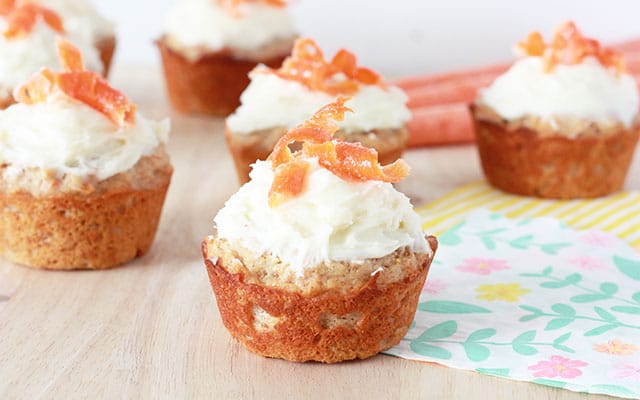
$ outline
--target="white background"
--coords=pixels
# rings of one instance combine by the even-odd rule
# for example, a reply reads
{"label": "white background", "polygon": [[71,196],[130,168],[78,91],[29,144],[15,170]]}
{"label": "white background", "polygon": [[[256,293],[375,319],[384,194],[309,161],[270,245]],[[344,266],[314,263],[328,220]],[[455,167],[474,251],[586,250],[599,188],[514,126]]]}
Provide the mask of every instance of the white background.
{"label": "white background", "polygon": [[[510,59],[513,44],[522,39],[532,30],[539,30],[548,38],[557,24],[568,19],[573,19],[587,36],[598,38],[607,43],[640,36],[640,1],[634,0],[385,0],[293,0],[292,11],[300,34],[315,38],[328,55],[342,46],[356,52],[362,65],[371,67],[389,76],[396,76],[436,72],[480,65]],[[155,64],[159,62],[153,40],[161,35],[163,17],[177,0],[93,0],[97,7],[115,22],[119,39],[116,60],[120,65]]]}

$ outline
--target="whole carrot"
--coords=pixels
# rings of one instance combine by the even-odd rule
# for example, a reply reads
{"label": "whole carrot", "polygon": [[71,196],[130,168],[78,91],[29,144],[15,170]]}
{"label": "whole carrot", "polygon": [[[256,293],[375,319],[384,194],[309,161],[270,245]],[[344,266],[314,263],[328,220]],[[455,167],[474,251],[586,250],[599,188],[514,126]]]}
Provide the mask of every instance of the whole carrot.
{"label": "whole carrot", "polygon": [[474,140],[473,125],[472,118],[467,103],[455,103],[449,104],[412,109],[413,116],[408,125],[410,136],[408,142],[408,147],[416,147],[423,146],[470,142]]}

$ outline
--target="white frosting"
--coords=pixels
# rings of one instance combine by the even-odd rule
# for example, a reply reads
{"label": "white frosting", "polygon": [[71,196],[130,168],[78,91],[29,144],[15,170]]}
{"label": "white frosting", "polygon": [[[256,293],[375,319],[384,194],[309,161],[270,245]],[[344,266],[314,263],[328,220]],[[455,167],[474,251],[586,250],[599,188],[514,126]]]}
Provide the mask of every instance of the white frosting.
{"label": "white frosting", "polygon": [[[40,19],[34,27],[33,31],[26,35],[8,40],[0,34],[0,97],[8,97],[13,89],[28,79],[44,66],[56,71],[60,70],[60,66],[55,39],[58,34]],[[93,71],[102,72],[103,68],[98,53],[93,44],[73,35],[65,35],[64,37],[74,44],[82,53],[86,68]],[[0,31],[4,31],[6,27],[6,21],[0,17]]]}
{"label": "white frosting", "polygon": [[212,51],[216,51],[226,47],[244,50],[255,50],[279,38],[292,38],[296,32],[287,9],[260,3],[244,3],[239,8],[240,16],[232,16],[214,0],[181,0],[167,15],[164,28],[167,35],[184,46],[202,46]]}
{"label": "white frosting", "polygon": [[300,276],[306,268],[312,268],[324,261],[357,261],[385,256],[402,247],[409,246],[414,252],[431,253],[424,236],[419,216],[415,212],[408,198],[390,184],[379,181],[351,182],[344,181],[325,169],[318,166],[317,160],[311,159],[312,165],[308,177],[306,190],[301,194],[272,209],[268,204],[268,194],[274,177],[270,161],[256,161],[251,172],[251,181],[242,186],[239,191],[228,200],[215,218],[218,236],[231,241],[236,241],[258,254],[271,253],[287,263]]}
{"label": "white frosting", "polygon": [[44,102],[27,105],[21,103],[15,104],[0,112],[0,164],[9,164],[14,168],[36,167],[53,170],[60,174],[71,174],[83,177],[94,175],[101,180],[125,171],[134,166],[141,157],[153,153],[157,146],[168,140],[169,120],[158,122],[148,120],[137,113],[135,117],[135,123],[121,127],[115,124],[103,114],[88,106],[67,96],[61,92],[56,92]]}
{"label": "white frosting", "polygon": [[541,57],[527,57],[518,61],[504,74],[497,78],[490,87],[481,91],[478,102],[493,108],[503,118],[510,120],[530,115],[553,121],[554,118],[573,117],[599,122],[620,121],[628,127],[631,126],[638,112],[639,101],[636,81],[629,74],[620,74],[612,69],[605,68],[593,57],[586,58],[581,64],[571,65],[558,64],[551,72],[544,72],[544,65]]}
{"label": "white frosting", "polygon": [[95,43],[101,39],[114,36],[114,24],[99,13],[93,4],[88,0],[28,0],[51,9],[61,16],[64,24],[65,30],[73,35],[86,39],[89,43]]}
{"label": "white frosting", "polygon": [[[321,91],[313,91],[296,81],[283,79],[272,73],[260,72],[260,67],[250,73],[251,82],[241,96],[241,105],[226,121],[228,127],[233,133],[246,134],[254,131],[282,126],[290,129],[298,125],[313,115],[318,109],[334,100],[335,97]],[[407,98],[403,91],[393,86],[385,88],[375,85],[361,85],[359,90],[346,105],[355,112],[346,114],[343,121],[337,123],[344,131],[369,131],[375,129],[393,129],[402,127],[412,115],[406,106]]]}

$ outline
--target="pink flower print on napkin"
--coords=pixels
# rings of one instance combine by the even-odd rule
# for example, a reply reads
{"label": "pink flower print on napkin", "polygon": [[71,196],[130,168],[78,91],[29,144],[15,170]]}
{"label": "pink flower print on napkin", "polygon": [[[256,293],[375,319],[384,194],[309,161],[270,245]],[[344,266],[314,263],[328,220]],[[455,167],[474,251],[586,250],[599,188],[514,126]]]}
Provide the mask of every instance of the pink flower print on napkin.
{"label": "pink flower print on napkin", "polygon": [[589,365],[585,362],[580,360],[573,360],[560,356],[554,355],[547,361],[540,361],[536,364],[528,367],[529,370],[537,371],[532,376],[537,377],[555,378],[559,377],[567,379],[571,379],[576,377],[582,375],[582,371],[578,368]]}
{"label": "pink flower print on napkin", "polygon": [[438,294],[447,288],[448,285],[443,280],[439,279],[435,278],[437,279],[428,279],[423,287],[422,291],[423,293],[427,293],[433,295]]}
{"label": "pink flower print on napkin", "polygon": [[611,339],[607,343],[595,344],[593,345],[593,349],[598,352],[605,353],[613,355],[619,355],[623,356],[632,355],[640,349],[639,347],[633,344],[623,342],[617,339]]}
{"label": "pink flower print on napkin", "polygon": [[601,261],[597,259],[591,257],[585,256],[578,256],[567,260],[569,264],[574,266],[582,270],[587,271],[603,270],[608,267]]}
{"label": "pink flower print on napkin", "polygon": [[473,273],[481,275],[489,275],[491,272],[511,269],[508,265],[506,260],[496,259],[474,258],[469,258],[464,260],[462,265],[455,267],[459,270],[466,272]]}
{"label": "pink flower print on napkin", "polygon": [[601,247],[605,248],[609,248],[617,243],[618,239],[615,235],[605,232],[601,231],[597,231],[589,231],[579,237],[579,240],[584,243]]}
{"label": "pink flower print on napkin", "polygon": [[625,364],[621,364],[616,367],[616,372],[612,373],[614,378],[623,379],[630,378],[636,381],[640,382],[640,365]]}

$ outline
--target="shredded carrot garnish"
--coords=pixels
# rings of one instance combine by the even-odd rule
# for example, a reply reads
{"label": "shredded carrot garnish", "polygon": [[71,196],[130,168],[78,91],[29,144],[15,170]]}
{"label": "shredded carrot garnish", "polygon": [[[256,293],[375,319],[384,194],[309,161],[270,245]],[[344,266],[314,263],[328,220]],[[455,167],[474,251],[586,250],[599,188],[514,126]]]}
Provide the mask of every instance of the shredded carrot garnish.
{"label": "shredded carrot garnish", "polygon": [[231,15],[236,18],[240,18],[242,15],[239,8],[242,4],[249,3],[260,3],[272,6],[281,8],[286,7],[287,3],[286,0],[217,0],[220,5]]}
{"label": "shredded carrot garnish", "polygon": [[29,3],[17,5],[15,0],[0,0],[0,16],[3,16],[7,22],[7,26],[3,34],[8,39],[24,36],[32,31],[35,25],[40,18],[50,27],[58,33],[64,33],[65,31],[62,19],[57,13],[50,9],[33,3]]}
{"label": "shredded carrot garnish", "polygon": [[357,61],[354,54],[344,49],[338,51],[330,62],[325,59],[322,51],[314,40],[307,38],[301,38],[296,41],[291,56],[284,60],[282,67],[276,70],[265,68],[264,70],[275,74],[283,79],[297,81],[312,90],[323,91],[332,95],[351,95],[358,92],[360,84],[385,86],[382,79],[377,73],[367,68],[357,66]]}
{"label": "shredded carrot garnish", "polygon": [[[268,159],[272,164],[274,172],[274,179],[269,194],[269,205],[274,207],[298,195],[304,190],[310,165],[308,159],[317,157],[319,165],[345,180],[356,182],[375,180],[387,182],[397,182],[405,178],[409,172],[409,167],[404,161],[398,160],[388,166],[380,166],[376,150],[362,146],[360,143],[352,143],[333,138],[333,134],[340,128],[334,121],[340,121],[344,119],[344,113],[351,110],[343,104],[349,99],[340,95],[336,101],[323,107],[310,118],[298,127],[291,130],[278,141]],[[289,145],[295,142],[302,142],[302,149],[295,153],[290,152]]]}
{"label": "shredded carrot garnish", "polygon": [[527,55],[542,57],[545,64],[545,70],[548,72],[552,71],[557,64],[573,65],[582,63],[585,58],[591,56],[596,58],[604,67],[611,67],[622,73],[626,71],[622,54],[610,49],[603,47],[597,40],[588,38],[582,35],[573,21],[568,21],[560,25],[556,30],[551,42],[547,44],[539,32],[534,32],[529,35],[525,41],[518,43],[517,47]]}
{"label": "shredded carrot garnish", "polygon": [[10,12],[14,9],[16,0],[0,0],[0,16],[6,17]]}
{"label": "shredded carrot garnish", "polygon": [[15,89],[13,95],[17,102],[28,104],[44,102],[57,88],[70,97],[82,102],[102,113],[115,123],[121,125],[134,122],[136,106],[129,101],[122,93],[111,87],[103,77],[95,72],[85,70],[82,55],[76,47],[64,39],[57,37],[58,54],[62,67],[63,72],[57,73],[44,68],[23,84]]}

